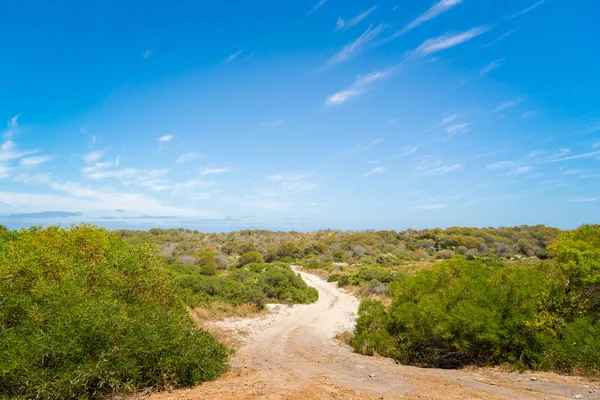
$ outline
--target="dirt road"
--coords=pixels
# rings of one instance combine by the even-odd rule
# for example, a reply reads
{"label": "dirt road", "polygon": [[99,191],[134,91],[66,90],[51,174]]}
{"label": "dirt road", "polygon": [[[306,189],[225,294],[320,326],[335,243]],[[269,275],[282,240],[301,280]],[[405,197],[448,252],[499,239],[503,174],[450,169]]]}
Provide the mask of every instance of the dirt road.
{"label": "dirt road", "polygon": [[592,383],[583,379],[544,373],[510,373],[495,369],[446,370],[424,369],[398,365],[389,360],[358,355],[348,347],[333,339],[336,333],[353,329],[358,303],[357,299],[315,276],[299,271],[304,280],[319,291],[319,300],[315,304],[272,307],[272,313],[259,319],[239,319],[220,322],[219,326],[239,335],[243,343],[232,361],[231,371],[218,381],[206,383],[195,388],[153,395],[149,398],[157,400],[194,399],[421,399],[600,399],[600,383]]}

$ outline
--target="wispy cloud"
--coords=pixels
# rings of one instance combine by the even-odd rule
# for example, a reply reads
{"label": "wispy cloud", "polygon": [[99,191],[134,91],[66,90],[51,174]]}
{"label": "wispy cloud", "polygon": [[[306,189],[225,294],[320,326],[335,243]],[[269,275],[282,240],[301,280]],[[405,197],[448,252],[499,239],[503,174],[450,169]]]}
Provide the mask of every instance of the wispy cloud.
{"label": "wispy cloud", "polygon": [[98,150],[99,151],[94,151],[86,154],[82,157],[87,164],[91,164],[96,162],[100,159],[101,159],[104,153],[103,152]]}
{"label": "wispy cloud", "polygon": [[238,50],[226,58],[225,63],[229,63],[233,61],[239,57],[244,51],[245,50]]}
{"label": "wispy cloud", "polygon": [[229,172],[233,170],[233,168],[227,167],[204,167],[199,170],[200,175],[206,176],[207,175],[214,175],[223,174]]}
{"label": "wispy cloud", "polygon": [[49,161],[53,159],[53,157],[51,156],[37,156],[35,157],[28,157],[21,159],[20,163],[24,168],[29,169],[34,168]]}
{"label": "wispy cloud", "polygon": [[446,128],[446,131],[451,137],[455,135],[460,134],[468,133],[470,130],[469,126],[473,124],[470,122],[466,123],[462,123],[453,125]]}
{"label": "wispy cloud", "polygon": [[567,157],[561,157],[550,160],[549,162],[558,162],[576,159],[579,159],[593,157],[600,155],[600,151],[595,151],[593,152],[585,153],[571,156]]}
{"label": "wispy cloud", "polygon": [[366,48],[369,43],[370,43],[381,34],[386,27],[386,24],[380,24],[374,28],[371,24],[366,31],[358,38],[352,42],[346,45],[334,56],[327,61],[326,66],[331,66],[349,59],[355,56]]}
{"label": "wispy cloud", "polygon": [[493,163],[485,165],[488,170],[489,169],[499,170],[500,169],[508,169],[514,167],[515,163],[514,161],[501,161]]}
{"label": "wispy cloud", "polygon": [[272,121],[264,122],[260,123],[260,126],[267,127],[275,127],[283,125],[285,122],[285,120],[275,120],[277,121]]}
{"label": "wispy cloud", "polygon": [[161,143],[165,143],[169,142],[174,139],[174,135],[166,135],[159,137],[157,140]]}
{"label": "wispy cloud", "polygon": [[497,113],[514,107],[518,105],[524,101],[525,97],[521,96],[516,99],[507,101],[502,103],[492,110],[492,113]]}
{"label": "wispy cloud", "polygon": [[505,58],[501,58],[491,62],[485,66],[480,70],[480,75],[483,76],[487,75],[488,73],[497,68],[505,64]]}
{"label": "wispy cloud", "polygon": [[585,198],[572,198],[568,201],[575,202],[579,202],[577,203],[586,202],[596,202],[600,201],[600,197],[589,197]]}
{"label": "wispy cloud", "polygon": [[176,162],[176,164],[183,164],[198,158],[202,156],[201,154],[194,152],[189,152],[184,154],[180,155]]}
{"label": "wispy cloud", "polygon": [[501,35],[497,38],[485,45],[480,48],[482,49],[487,48],[503,40],[511,35],[516,32],[519,28],[514,28],[510,30]]}
{"label": "wispy cloud", "polygon": [[458,114],[454,114],[443,118],[439,125],[440,126],[446,125],[447,124],[457,119],[459,116]]}
{"label": "wispy cloud", "polygon": [[371,14],[371,13],[377,9],[377,6],[370,7],[371,8],[347,21],[346,21],[340,17],[336,24],[336,31],[341,30],[347,30],[352,27],[356,25]]}
{"label": "wispy cloud", "polygon": [[147,49],[141,53],[140,56],[143,58],[149,58],[153,53],[154,52],[148,49]]}
{"label": "wispy cloud", "polygon": [[443,13],[449,10],[455,6],[463,2],[465,0],[441,0],[435,4],[429,9],[393,35],[387,40],[393,39],[402,35],[417,27],[426,22],[433,19]]}
{"label": "wispy cloud", "polygon": [[521,175],[532,171],[535,168],[532,166],[519,166],[521,167],[514,168],[510,173],[510,174],[517,175]]}
{"label": "wispy cloud", "polygon": [[524,119],[529,119],[534,117],[538,115],[539,114],[539,110],[533,110],[529,111],[522,113],[521,118]]}
{"label": "wispy cloud", "polygon": [[536,3],[520,11],[515,14],[506,17],[509,19],[512,19],[518,17],[527,13],[540,6],[546,2],[546,0],[541,0]]}
{"label": "wispy cloud", "polygon": [[600,148],[600,143],[595,143],[592,145],[592,149]]}
{"label": "wispy cloud", "polygon": [[330,107],[342,104],[357,96],[361,95],[367,92],[369,88],[372,84],[389,76],[395,71],[395,67],[384,71],[374,72],[368,75],[358,77],[352,85],[345,89],[330,96],[326,100],[325,105]]}
{"label": "wispy cloud", "polygon": [[424,42],[415,50],[410,54],[416,56],[424,56],[436,53],[458,45],[470,40],[484,33],[490,29],[486,27],[476,27],[464,32],[456,34],[446,34],[436,38],[429,39]]}
{"label": "wispy cloud", "polygon": [[315,12],[323,6],[327,1],[328,0],[321,0],[309,11],[308,15],[310,15]]}
{"label": "wispy cloud", "polygon": [[421,175],[439,175],[449,173],[457,170],[461,168],[461,164],[454,164],[450,165],[442,164],[438,161],[433,164],[423,164],[417,168],[417,172]]}
{"label": "wispy cloud", "polygon": [[11,118],[7,123],[7,129],[5,133],[5,137],[7,140],[11,140],[14,135],[16,128],[17,130],[18,124],[18,120],[22,114],[20,113]]}
{"label": "wispy cloud", "polygon": [[361,177],[367,177],[373,175],[384,173],[386,171],[385,169],[381,167],[377,167],[361,175]]}

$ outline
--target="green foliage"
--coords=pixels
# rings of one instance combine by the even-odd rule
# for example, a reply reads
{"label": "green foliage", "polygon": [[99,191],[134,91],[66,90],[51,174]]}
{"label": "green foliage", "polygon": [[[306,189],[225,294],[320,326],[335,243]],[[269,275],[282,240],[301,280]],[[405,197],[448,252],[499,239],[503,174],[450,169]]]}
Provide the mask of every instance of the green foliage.
{"label": "green foliage", "polygon": [[344,287],[348,285],[349,283],[349,276],[345,275],[335,274],[329,275],[328,282],[337,282],[339,288],[340,287]]}
{"label": "green foliage", "polygon": [[[354,345],[356,350],[365,354],[377,353],[390,356],[401,362],[420,366],[455,367],[466,364],[491,365],[507,362],[519,368],[553,369],[568,372],[579,369],[591,374],[600,370],[600,341],[599,314],[581,294],[565,293],[563,267],[559,268],[544,264],[534,266],[518,265],[506,265],[494,259],[481,259],[470,261],[458,256],[395,282],[392,287],[393,304],[387,309],[368,300],[363,301],[357,324]],[[553,247],[561,248],[564,243]],[[600,257],[594,260],[600,264]]]}
{"label": "green foliage", "polygon": [[262,257],[260,253],[253,251],[255,252],[249,252],[245,253],[241,256],[240,257],[238,261],[238,267],[242,267],[245,265],[252,263],[264,263],[263,257]]}
{"label": "green foliage", "polygon": [[131,392],[137,389],[151,386],[156,388],[194,384],[215,378],[225,371],[228,350],[216,343],[211,335],[195,328],[170,278],[149,247],[128,245],[116,235],[102,229],[81,225],[68,230],[55,227],[12,233],[0,232],[0,357],[0,397],[57,399],[72,398],[96,398],[119,392]]}
{"label": "green foliage", "polygon": [[246,303],[251,303],[262,309],[267,302],[278,303],[311,303],[317,300],[318,296],[317,290],[309,286],[285,264],[272,264],[250,263],[238,269],[231,271],[228,275],[218,276],[204,276],[196,268],[185,268],[175,265],[170,267],[180,285],[190,293],[190,305],[197,305],[205,302],[222,301],[236,306]]}
{"label": "green foliage", "polygon": [[304,269],[319,269],[329,271],[333,271],[333,266],[329,264],[315,262],[311,262],[304,265],[303,266]]}

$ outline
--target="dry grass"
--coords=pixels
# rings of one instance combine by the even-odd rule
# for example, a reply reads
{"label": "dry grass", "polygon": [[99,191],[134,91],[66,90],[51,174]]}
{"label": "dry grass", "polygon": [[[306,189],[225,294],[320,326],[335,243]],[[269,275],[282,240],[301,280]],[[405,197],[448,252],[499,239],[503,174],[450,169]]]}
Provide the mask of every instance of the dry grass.
{"label": "dry grass", "polygon": [[227,303],[221,302],[214,302],[202,307],[188,308],[190,315],[199,326],[204,326],[206,322],[238,317],[243,318],[257,317],[268,313],[264,310],[259,310],[254,304],[244,304],[237,306],[233,306]]}

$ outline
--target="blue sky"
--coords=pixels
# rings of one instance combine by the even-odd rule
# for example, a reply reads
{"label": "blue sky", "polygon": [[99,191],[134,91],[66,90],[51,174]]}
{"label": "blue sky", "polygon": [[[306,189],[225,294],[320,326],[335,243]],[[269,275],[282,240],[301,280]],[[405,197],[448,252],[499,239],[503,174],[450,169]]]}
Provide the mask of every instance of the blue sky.
{"label": "blue sky", "polygon": [[600,3],[590,0],[421,0],[415,1],[269,0],[214,2],[192,1],[16,1],[2,2],[0,32],[0,120],[7,121],[0,138],[0,223],[12,227],[85,221],[113,228],[186,227],[209,231],[260,228],[287,230],[340,229],[395,229],[455,226],[503,226],[540,223],[565,228],[600,221],[600,60],[598,51]]}

